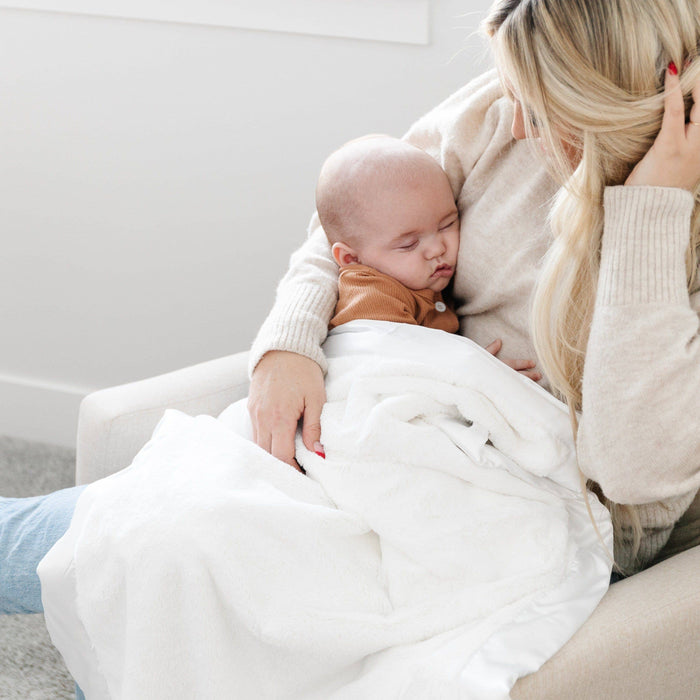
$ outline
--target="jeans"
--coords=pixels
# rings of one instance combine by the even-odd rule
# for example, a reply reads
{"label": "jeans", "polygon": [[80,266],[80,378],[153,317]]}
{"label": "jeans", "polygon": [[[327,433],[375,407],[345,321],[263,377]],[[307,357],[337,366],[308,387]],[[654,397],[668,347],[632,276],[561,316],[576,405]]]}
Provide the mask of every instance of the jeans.
{"label": "jeans", "polygon": [[[62,490],[43,496],[24,498],[0,498],[0,614],[39,613],[43,612],[40,583],[36,570],[38,564],[53,545],[66,531],[70,523],[77,500],[84,487],[80,486]],[[85,700],[82,691],[76,685],[76,700]]]}
{"label": "jeans", "polygon": [[77,500],[84,487],[80,486],[62,490],[43,496],[24,498],[0,498],[0,614],[29,613],[43,613],[39,579],[36,570],[38,564],[53,545],[66,531],[70,523]]}

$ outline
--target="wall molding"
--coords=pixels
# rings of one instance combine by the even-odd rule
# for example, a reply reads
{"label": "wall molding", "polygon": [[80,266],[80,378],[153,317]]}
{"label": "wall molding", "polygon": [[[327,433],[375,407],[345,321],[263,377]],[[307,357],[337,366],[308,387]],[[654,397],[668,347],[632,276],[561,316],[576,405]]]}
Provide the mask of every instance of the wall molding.
{"label": "wall molding", "polygon": [[0,374],[0,434],[30,440],[75,448],[79,407],[83,398],[89,391]]}
{"label": "wall molding", "polygon": [[429,0],[256,0],[252,2],[239,0],[110,0],[12,0],[0,3],[0,8],[32,10],[138,20],[160,21],[336,37],[426,45],[430,41],[429,12]]}

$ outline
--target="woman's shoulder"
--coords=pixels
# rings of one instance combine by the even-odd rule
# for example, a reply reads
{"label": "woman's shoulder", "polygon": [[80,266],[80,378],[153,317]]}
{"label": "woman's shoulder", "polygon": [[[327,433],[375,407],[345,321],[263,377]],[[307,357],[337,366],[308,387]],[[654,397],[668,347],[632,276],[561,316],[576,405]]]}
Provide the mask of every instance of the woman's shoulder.
{"label": "woman's shoulder", "polygon": [[505,96],[502,84],[496,69],[492,69],[470,81],[465,85],[454,92],[435,108],[434,111],[452,115],[458,121],[465,118],[469,114],[481,114],[485,116],[490,113],[499,113],[505,110],[512,116],[511,101]]}
{"label": "woman's shoulder", "polygon": [[508,127],[508,135],[510,139],[510,124],[512,120],[513,112],[511,101],[504,95],[501,83],[495,68],[477,77],[455,92],[414,123],[406,134],[406,138],[415,143],[415,139],[420,139],[421,133],[442,132],[446,136],[458,133],[464,136],[470,133],[475,136],[485,128],[494,132],[499,123],[505,122]]}
{"label": "woman's shoulder", "polygon": [[512,103],[504,94],[496,70],[491,70],[476,78],[450,96],[413,124],[405,138],[437,159],[448,173],[456,191],[462,188],[464,174],[470,172],[476,163],[487,151],[498,152],[513,145],[511,126],[513,115]]}

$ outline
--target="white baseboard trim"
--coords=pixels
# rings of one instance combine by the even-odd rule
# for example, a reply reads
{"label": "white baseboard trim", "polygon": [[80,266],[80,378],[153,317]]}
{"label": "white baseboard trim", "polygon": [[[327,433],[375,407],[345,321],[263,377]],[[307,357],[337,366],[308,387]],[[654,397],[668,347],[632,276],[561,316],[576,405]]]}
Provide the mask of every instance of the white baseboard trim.
{"label": "white baseboard trim", "polygon": [[71,447],[75,448],[79,407],[82,399],[89,391],[73,387],[69,387],[4,375],[0,375],[0,434],[28,440]]}

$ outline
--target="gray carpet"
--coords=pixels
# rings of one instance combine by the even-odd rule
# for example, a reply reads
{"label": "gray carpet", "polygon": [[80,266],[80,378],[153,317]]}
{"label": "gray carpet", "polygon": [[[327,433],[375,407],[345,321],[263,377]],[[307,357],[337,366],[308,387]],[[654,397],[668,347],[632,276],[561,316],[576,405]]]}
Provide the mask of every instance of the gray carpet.
{"label": "gray carpet", "polygon": [[[67,700],[74,697],[74,684],[64,665],[60,655],[51,643],[41,615],[0,615],[0,698],[18,700]],[[0,436],[0,496],[24,496],[41,494],[73,485],[75,454],[73,450]]]}

